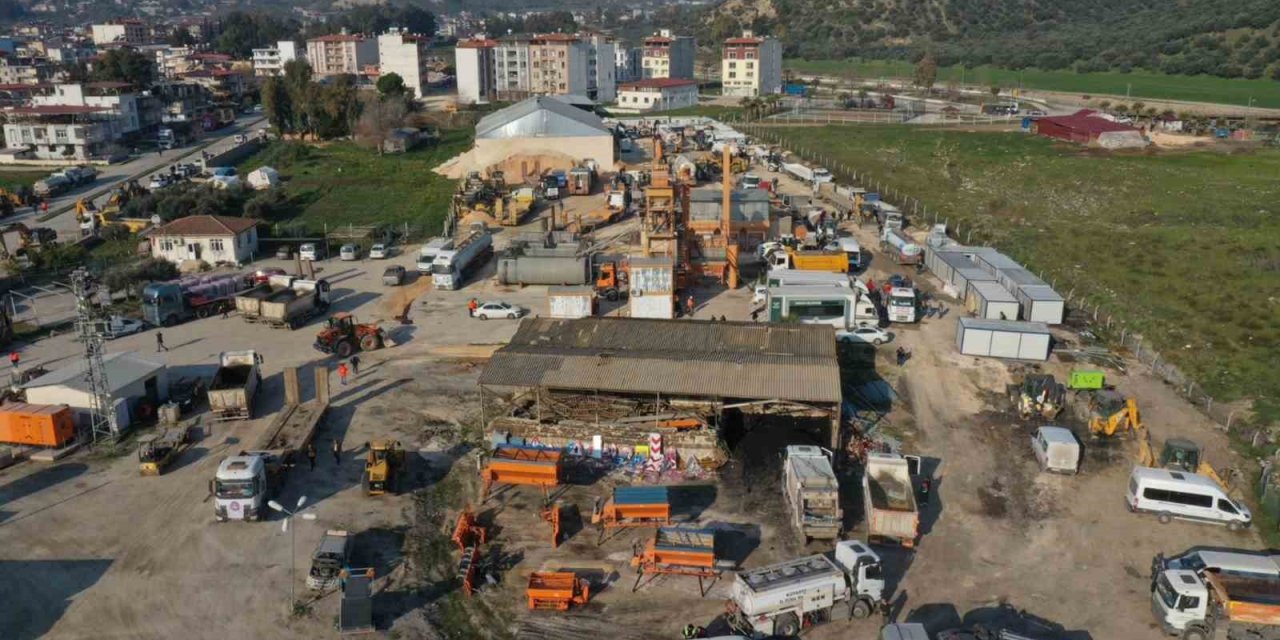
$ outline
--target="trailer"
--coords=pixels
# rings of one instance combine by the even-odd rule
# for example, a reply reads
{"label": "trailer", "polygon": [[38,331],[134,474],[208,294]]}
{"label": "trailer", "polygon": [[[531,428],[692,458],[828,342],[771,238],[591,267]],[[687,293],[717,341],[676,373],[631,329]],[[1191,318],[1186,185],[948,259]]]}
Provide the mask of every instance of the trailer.
{"label": "trailer", "polygon": [[550,488],[560,485],[564,474],[563,467],[564,461],[560,450],[521,447],[508,445],[502,445],[496,448],[480,472],[482,483],[482,500],[486,499],[494,485],[527,485],[540,487],[544,493]]}
{"label": "trailer", "polygon": [[237,313],[245,322],[253,323],[258,321],[261,315],[261,303],[265,299],[280,291],[291,289],[296,277],[287,275],[273,275],[268,277],[267,281],[260,283],[236,296],[234,302]]}
{"label": "trailer", "polygon": [[908,460],[895,454],[869,453],[864,467],[863,478],[863,505],[869,540],[890,540],[899,542],[903,547],[913,547],[919,531],[919,517]]}
{"label": "trailer", "polygon": [[326,312],[330,304],[330,284],[325,280],[293,280],[289,289],[278,291],[261,300],[259,321],[274,328],[287,328],[293,330],[305,325],[308,320]]}
{"label": "trailer", "polygon": [[779,269],[839,273],[847,273],[857,265],[852,265],[849,255],[843,251],[809,250],[797,250],[787,247],[768,252],[765,256],[766,261],[770,269]]}
{"label": "trailer", "polygon": [[456,245],[454,249],[439,251],[432,265],[432,278],[434,286],[439,289],[456,290],[462,287],[465,276],[481,267],[492,254],[492,236],[486,231],[481,230],[472,233]]}
{"label": "trailer", "polygon": [[671,523],[671,506],[668,488],[664,486],[654,487],[615,487],[610,498],[596,498],[590,522],[600,528],[601,541],[609,530],[616,529],[667,525]]}
{"label": "trailer", "polygon": [[957,347],[961,354],[967,355],[1025,360],[1046,361],[1049,357],[1052,339],[1047,325],[1039,322],[1023,322],[1011,320],[991,320],[972,318],[960,318],[957,325]]}
{"label": "trailer", "polygon": [[827,324],[839,329],[851,329],[864,324],[877,324],[880,317],[875,305],[858,287],[848,288],[830,285],[813,284],[789,286],[771,287],[764,293],[769,322],[795,321],[804,324]]}
{"label": "trailer", "polygon": [[632,592],[638,590],[646,573],[651,575],[650,582],[659,575],[680,575],[698,578],[700,595],[705,595],[708,585],[704,585],[704,579],[717,579],[725,569],[732,569],[732,564],[717,557],[716,550],[715,530],[674,527],[659,527],[654,536],[642,546],[634,546],[631,566],[637,570],[637,577]]}
{"label": "trailer", "polygon": [[843,521],[839,498],[839,483],[830,463],[830,452],[817,446],[788,446],[784,451],[783,476],[783,489],[785,498],[791,513],[792,524],[805,544],[814,539],[839,539]]}
{"label": "trailer", "polygon": [[965,308],[979,318],[993,320],[1012,320],[1018,318],[1019,306],[1017,298],[996,281],[970,282],[965,299]]}
{"label": "trailer", "polygon": [[354,635],[375,633],[376,629],[373,623],[373,611],[372,604],[374,573],[374,568],[364,568],[362,569],[343,569],[340,575],[340,582],[342,590],[337,626],[341,635]]}
{"label": "trailer", "polygon": [[235,296],[249,288],[252,283],[242,274],[221,274],[217,275],[190,276],[167,282],[149,283],[143,288],[142,299],[143,320],[155,326],[172,326],[193,318],[205,318],[233,309]]}
{"label": "trailer", "polygon": [[806,184],[812,185],[825,183],[834,180],[831,174],[826,168],[811,168],[801,163],[782,163],[781,168],[787,173]]}
{"label": "trailer", "polygon": [[567,611],[573,606],[584,606],[589,600],[589,583],[584,579],[580,579],[571,571],[559,572],[534,572],[530,574],[526,592],[528,609],[532,611],[536,610]]}
{"label": "trailer", "polygon": [[868,617],[884,596],[885,583],[880,558],[869,546],[857,540],[837,541],[833,558],[823,554],[812,555],[737,573],[730,591],[728,620],[732,627],[754,634],[794,637],[805,627],[833,621]]}
{"label": "trailer", "polygon": [[254,398],[261,383],[258,354],[253,350],[238,351],[222,352],[219,356],[219,366],[210,383],[207,392],[208,403],[215,420],[236,420],[252,418]]}
{"label": "trailer", "polygon": [[499,258],[495,275],[499,284],[506,285],[585,285],[591,281],[591,261],[589,256],[581,255],[575,249],[570,252],[558,252],[552,255],[533,255],[523,252],[512,252]]}
{"label": "trailer", "polygon": [[923,248],[908,237],[901,229],[886,224],[881,246],[889,253],[896,264],[903,265],[919,265],[923,263],[924,253]]}

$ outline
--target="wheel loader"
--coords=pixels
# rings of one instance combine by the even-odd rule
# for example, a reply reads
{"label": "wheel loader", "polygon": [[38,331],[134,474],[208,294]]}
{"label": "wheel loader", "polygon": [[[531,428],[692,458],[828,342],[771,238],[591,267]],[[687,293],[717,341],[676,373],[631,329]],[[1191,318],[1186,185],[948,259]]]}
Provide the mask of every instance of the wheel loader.
{"label": "wheel loader", "polygon": [[1027,374],[1020,383],[1008,385],[1008,392],[1012,404],[1024,421],[1038,415],[1048,420],[1055,419],[1065,406],[1066,388],[1051,375],[1045,374]]}
{"label": "wheel loader", "polygon": [[390,440],[378,440],[370,443],[364,472],[362,478],[362,485],[365,495],[370,496],[382,495],[386,493],[396,494],[399,490],[400,476],[404,471],[406,460],[404,449],[398,441]]}
{"label": "wheel loader", "polygon": [[1107,438],[1132,432],[1135,436],[1145,429],[1141,423],[1137,403],[1134,398],[1126,398],[1114,389],[1103,389],[1090,394],[1087,409],[1088,422],[1090,434],[1095,437]]}

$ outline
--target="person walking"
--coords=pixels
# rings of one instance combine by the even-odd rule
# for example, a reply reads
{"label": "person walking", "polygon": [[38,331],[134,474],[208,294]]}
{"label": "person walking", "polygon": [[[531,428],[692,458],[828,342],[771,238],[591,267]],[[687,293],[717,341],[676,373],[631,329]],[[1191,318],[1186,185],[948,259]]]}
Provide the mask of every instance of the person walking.
{"label": "person walking", "polygon": [[49,205],[47,200],[41,202],[41,209],[43,213],[47,213],[49,208]]}
{"label": "person walking", "polygon": [[469,316],[474,317],[476,311],[478,307],[478,301],[474,298],[469,300],[467,307],[468,307]]}
{"label": "person walking", "polygon": [[347,385],[347,379],[349,371],[347,363],[343,362],[339,364],[337,369],[340,379],[340,383],[343,387]]}
{"label": "person walking", "polygon": [[693,317],[695,307],[695,303],[694,299],[692,295],[687,297],[686,304],[686,313],[689,317]]}
{"label": "person walking", "polygon": [[315,448],[314,443],[308,443],[306,451],[306,454],[309,461],[311,471],[315,471],[314,470],[316,466],[317,452]]}
{"label": "person walking", "polygon": [[339,465],[341,460],[342,445],[342,441],[341,437],[338,437],[333,440],[332,450],[335,466]]}
{"label": "person walking", "polygon": [[157,330],[156,337],[156,352],[158,353],[162,351],[167,352],[170,350],[164,343],[163,333]]}
{"label": "person walking", "polygon": [[353,355],[350,359],[352,377],[358,376],[360,360],[358,355]]}
{"label": "person walking", "polygon": [[19,369],[20,365],[20,354],[16,351],[11,351],[9,355],[9,359],[14,370]]}

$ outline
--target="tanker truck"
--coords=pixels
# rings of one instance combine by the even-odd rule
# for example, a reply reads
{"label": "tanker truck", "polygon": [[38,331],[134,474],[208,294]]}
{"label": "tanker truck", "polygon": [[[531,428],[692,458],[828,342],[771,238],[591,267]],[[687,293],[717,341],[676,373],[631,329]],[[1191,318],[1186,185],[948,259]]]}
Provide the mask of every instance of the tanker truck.
{"label": "tanker truck", "polygon": [[447,290],[456,290],[461,288],[465,277],[482,266],[492,254],[492,236],[486,231],[480,230],[471,233],[451,250],[443,250],[438,253],[432,264],[432,281],[436,288]]}
{"label": "tanker truck", "polygon": [[150,324],[157,326],[171,326],[195,317],[204,318],[230,310],[233,306],[235,296],[249,287],[251,283],[243,274],[223,274],[185,277],[173,281],[148,283],[143,289],[142,302],[143,319]]}

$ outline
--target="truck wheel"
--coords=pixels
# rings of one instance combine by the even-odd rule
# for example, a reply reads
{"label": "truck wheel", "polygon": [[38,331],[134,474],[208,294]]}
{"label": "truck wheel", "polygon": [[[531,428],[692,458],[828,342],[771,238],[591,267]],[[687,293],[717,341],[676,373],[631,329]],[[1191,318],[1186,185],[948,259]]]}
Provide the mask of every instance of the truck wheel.
{"label": "truck wheel", "polygon": [[1172,521],[1172,517],[1170,513],[1166,512],[1162,512],[1157,515],[1158,522],[1161,524],[1168,524]]}
{"label": "truck wheel", "polygon": [[800,630],[800,621],[794,613],[788,613],[777,617],[774,623],[774,632],[776,636],[793,637],[798,635]]}
{"label": "truck wheel", "polygon": [[611,290],[607,290],[605,296],[608,301],[616,301],[619,299],[619,295],[618,291],[614,289],[609,289]]}
{"label": "truck wheel", "polygon": [[856,619],[863,619],[868,617],[871,613],[872,608],[870,603],[862,598],[853,603],[852,610],[852,616]]}
{"label": "truck wheel", "polygon": [[380,342],[378,338],[375,334],[367,334],[360,339],[360,346],[363,351],[372,351],[380,348]]}
{"label": "truck wheel", "polygon": [[211,305],[200,306],[196,311],[196,314],[198,318],[204,319],[209,317],[212,313],[212,309]]}
{"label": "truck wheel", "polygon": [[341,358],[346,358],[352,355],[354,351],[352,344],[348,341],[342,340],[335,346],[335,353]]}
{"label": "truck wheel", "polygon": [[178,324],[178,319],[176,315],[170,314],[164,318],[163,323],[162,321],[163,326],[169,327],[174,326]]}
{"label": "truck wheel", "polygon": [[1228,531],[1235,532],[1241,530],[1241,523],[1237,521],[1231,521],[1227,523],[1226,527]]}
{"label": "truck wheel", "polygon": [[1182,640],[1207,640],[1211,637],[1208,629],[1206,629],[1199,625],[1190,625],[1184,632],[1182,635]]}

